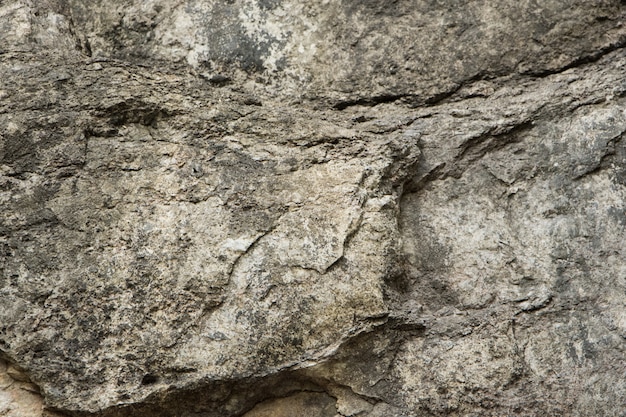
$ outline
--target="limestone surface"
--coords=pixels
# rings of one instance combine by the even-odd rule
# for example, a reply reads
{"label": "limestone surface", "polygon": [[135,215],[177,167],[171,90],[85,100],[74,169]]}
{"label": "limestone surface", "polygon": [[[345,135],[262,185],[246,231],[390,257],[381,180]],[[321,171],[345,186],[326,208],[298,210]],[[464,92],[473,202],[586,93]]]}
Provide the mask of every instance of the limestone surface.
{"label": "limestone surface", "polygon": [[379,1],[205,0],[0,0],[0,417],[332,416],[622,416],[626,407],[626,3],[615,0],[477,1],[399,0]]}

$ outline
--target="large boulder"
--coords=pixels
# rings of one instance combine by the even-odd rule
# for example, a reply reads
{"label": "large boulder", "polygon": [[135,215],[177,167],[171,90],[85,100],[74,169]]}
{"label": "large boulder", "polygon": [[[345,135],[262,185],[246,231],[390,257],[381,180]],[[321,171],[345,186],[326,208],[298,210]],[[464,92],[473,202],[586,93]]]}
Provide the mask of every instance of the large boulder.
{"label": "large boulder", "polygon": [[312,416],[621,415],[626,399],[626,238],[626,50],[626,5],[619,1],[323,1],[308,3],[274,0],[27,1],[0,0],[0,416]]}

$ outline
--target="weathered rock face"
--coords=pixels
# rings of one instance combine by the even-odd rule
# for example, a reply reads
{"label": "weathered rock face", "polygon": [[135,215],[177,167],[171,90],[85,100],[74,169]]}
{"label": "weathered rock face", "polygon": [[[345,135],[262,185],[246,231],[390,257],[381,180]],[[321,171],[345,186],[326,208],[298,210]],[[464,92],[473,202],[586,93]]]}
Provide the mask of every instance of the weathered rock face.
{"label": "weathered rock face", "polygon": [[626,50],[626,5],[618,1],[457,1],[321,2],[261,1],[41,1],[0,1],[0,405],[0,416],[52,415],[101,416],[311,416],[622,415],[626,401],[626,241]]}

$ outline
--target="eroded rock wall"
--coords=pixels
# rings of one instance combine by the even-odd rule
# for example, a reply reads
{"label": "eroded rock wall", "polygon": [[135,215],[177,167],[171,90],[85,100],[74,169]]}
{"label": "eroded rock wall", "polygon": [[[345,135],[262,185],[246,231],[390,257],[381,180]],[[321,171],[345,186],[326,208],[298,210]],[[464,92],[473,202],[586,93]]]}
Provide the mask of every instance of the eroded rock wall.
{"label": "eroded rock wall", "polygon": [[141,416],[381,416],[623,415],[626,402],[626,280],[625,237],[626,7],[621,1],[454,1],[325,2],[169,0],[109,2],[0,0],[0,415]]}

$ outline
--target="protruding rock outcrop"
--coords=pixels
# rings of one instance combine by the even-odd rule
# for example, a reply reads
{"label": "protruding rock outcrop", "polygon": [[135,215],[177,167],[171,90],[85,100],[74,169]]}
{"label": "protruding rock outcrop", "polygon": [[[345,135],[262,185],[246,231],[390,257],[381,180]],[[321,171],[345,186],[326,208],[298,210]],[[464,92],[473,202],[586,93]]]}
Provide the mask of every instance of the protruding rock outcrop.
{"label": "protruding rock outcrop", "polygon": [[314,416],[619,415],[626,400],[625,230],[626,224],[626,110],[626,6],[621,1],[459,1],[328,1],[303,4],[289,1],[8,1],[0,4],[0,416],[257,416],[306,415]]}

